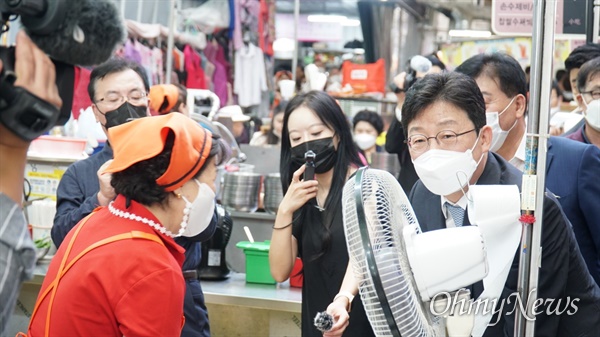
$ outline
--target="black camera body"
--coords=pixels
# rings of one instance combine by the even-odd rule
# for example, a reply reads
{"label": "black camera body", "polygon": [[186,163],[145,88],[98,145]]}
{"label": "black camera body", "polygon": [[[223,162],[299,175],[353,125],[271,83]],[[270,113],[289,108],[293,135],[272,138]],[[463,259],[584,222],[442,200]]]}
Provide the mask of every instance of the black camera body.
{"label": "black camera body", "polygon": [[113,0],[0,0],[0,36],[8,30],[8,21],[19,15],[23,27],[33,42],[52,59],[56,70],[56,83],[62,102],[62,108],[58,109],[23,89],[14,86],[16,78],[14,71],[14,48],[0,48],[0,57],[3,63],[3,71],[0,75],[0,121],[23,139],[30,140],[42,134],[54,126],[66,123],[71,113],[75,75],[75,65],[90,66],[100,64],[108,60],[119,43],[125,40],[126,32],[121,16]]}
{"label": "black camera body", "polygon": [[63,104],[61,109],[45,101],[22,88],[14,86],[16,75],[14,70],[15,60],[15,47],[0,47],[0,60],[2,60],[3,67],[0,73],[0,122],[6,127],[22,139],[30,141],[38,137],[57,125],[63,125],[70,119],[74,86],[74,67],[65,63],[54,61],[57,76],[56,81]]}
{"label": "black camera body", "polygon": [[390,84],[390,88],[393,92],[397,94],[409,90],[412,85],[418,81],[417,72],[419,72],[425,73],[431,69],[432,63],[426,58],[419,55],[414,56],[408,61],[407,66],[403,89],[397,87],[394,83]]}

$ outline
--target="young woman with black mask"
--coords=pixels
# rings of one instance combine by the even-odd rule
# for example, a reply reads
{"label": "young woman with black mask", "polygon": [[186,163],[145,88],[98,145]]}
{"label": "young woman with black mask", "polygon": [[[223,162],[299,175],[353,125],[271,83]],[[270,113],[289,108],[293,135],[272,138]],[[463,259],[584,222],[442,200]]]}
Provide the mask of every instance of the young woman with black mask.
{"label": "young woman with black mask", "polygon": [[[271,271],[275,280],[282,282],[289,277],[297,256],[303,259],[302,322],[302,336],[323,336],[312,324],[317,313],[327,310],[337,321],[341,317],[347,318],[351,309],[350,319],[343,324],[335,325],[324,336],[335,335],[349,324],[343,336],[374,336],[373,331],[367,319],[362,303],[358,297],[353,301],[357,288],[349,262],[343,226],[341,198],[344,184],[361,164],[346,117],[335,100],[324,92],[312,91],[297,96],[289,102],[284,115],[282,135],[280,172],[285,195],[279,207],[274,226],[269,256]],[[316,154],[313,180],[304,179],[305,167],[305,153],[310,150]]]}

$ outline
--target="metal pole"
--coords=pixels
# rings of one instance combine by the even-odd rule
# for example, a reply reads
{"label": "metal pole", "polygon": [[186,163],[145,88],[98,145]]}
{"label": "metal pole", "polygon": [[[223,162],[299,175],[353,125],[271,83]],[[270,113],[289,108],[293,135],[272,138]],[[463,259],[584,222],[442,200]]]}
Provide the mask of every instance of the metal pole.
{"label": "metal pole", "polygon": [[138,4],[137,11],[136,21],[141,23],[142,21],[143,6],[143,2],[142,0],[138,0]]}
{"label": "metal pole", "polygon": [[158,12],[159,0],[154,0],[153,10],[152,17],[152,24],[156,24],[158,19]]}
{"label": "metal pole", "polygon": [[599,43],[600,41],[600,0],[595,0],[594,3],[594,11],[593,32],[593,42],[595,42]]}
{"label": "metal pole", "polygon": [[399,73],[401,68],[400,63],[400,57],[401,25],[401,19],[402,9],[399,5],[393,8],[393,14],[392,25],[390,34],[391,38],[391,59],[389,71],[390,77],[393,78]]}
{"label": "metal pole", "polygon": [[522,214],[523,232],[520,250],[520,260],[517,291],[522,303],[528,304],[526,313],[519,312],[518,305],[515,311],[515,319],[514,336],[534,336],[535,328],[535,320],[526,320],[524,316],[534,317],[532,307],[537,297],[538,276],[541,265],[541,238],[545,187],[546,159],[551,85],[550,81],[544,80],[552,77],[552,70],[554,43],[554,23],[556,19],[556,0],[540,0],[534,2],[533,12],[532,55],[530,89],[530,99],[528,107],[529,116],[526,139],[526,156],[522,190]]}
{"label": "metal pole", "polygon": [[598,32],[597,27],[595,31],[596,22],[595,24],[594,21],[594,2],[593,0],[590,0],[586,1],[586,43],[593,43],[594,41],[594,37]]}
{"label": "metal pole", "polygon": [[300,4],[299,0],[295,0],[294,7],[294,52],[292,60],[292,80],[296,82],[296,71],[298,64],[298,57],[299,47],[298,36],[299,16],[299,12]]}
{"label": "metal pole", "polygon": [[177,0],[170,0],[171,7],[171,12],[169,18],[169,29],[167,53],[166,64],[165,84],[170,84],[172,70],[173,64],[173,56],[174,42],[175,26],[178,6],[177,8]]}
{"label": "metal pole", "polygon": [[120,4],[120,8],[121,12],[123,18],[125,18],[126,2],[126,0],[121,0]]}

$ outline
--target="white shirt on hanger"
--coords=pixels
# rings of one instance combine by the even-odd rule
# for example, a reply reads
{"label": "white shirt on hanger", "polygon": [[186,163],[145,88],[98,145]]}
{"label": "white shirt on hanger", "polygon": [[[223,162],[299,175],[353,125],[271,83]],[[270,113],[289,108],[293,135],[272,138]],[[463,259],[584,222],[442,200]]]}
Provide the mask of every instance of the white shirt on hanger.
{"label": "white shirt on hanger", "polygon": [[262,91],[266,91],[267,89],[264,59],[264,55],[260,49],[251,43],[241,48],[235,52],[235,66],[234,89],[234,93],[238,95],[238,104],[242,107],[247,107],[260,104]]}

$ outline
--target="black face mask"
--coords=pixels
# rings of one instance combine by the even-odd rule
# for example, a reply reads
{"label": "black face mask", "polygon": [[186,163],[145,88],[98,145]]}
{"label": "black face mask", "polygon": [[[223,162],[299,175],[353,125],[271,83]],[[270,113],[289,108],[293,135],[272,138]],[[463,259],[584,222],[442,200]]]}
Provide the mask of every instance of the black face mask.
{"label": "black face mask", "polygon": [[322,174],[332,169],[335,164],[336,158],[336,151],[333,144],[333,137],[326,138],[305,142],[296,146],[291,148],[291,158],[293,163],[299,167],[305,163],[305,154],[308,150],[312,150],[316,154],[315,163],[315,173]]}
{"label": "black face mask", "polygon": [[147,116],[147,106],[138,106],[132,105],[126,101],[120,107],[115,110],[109,111],[105,113],[106,121],[105,128],[109,129],[109,128],[120,125],[135,119],[141,118]]}

